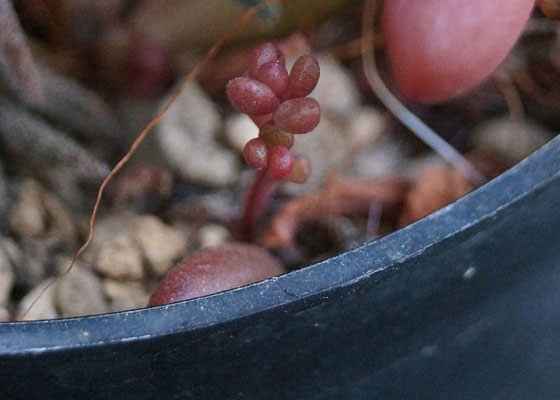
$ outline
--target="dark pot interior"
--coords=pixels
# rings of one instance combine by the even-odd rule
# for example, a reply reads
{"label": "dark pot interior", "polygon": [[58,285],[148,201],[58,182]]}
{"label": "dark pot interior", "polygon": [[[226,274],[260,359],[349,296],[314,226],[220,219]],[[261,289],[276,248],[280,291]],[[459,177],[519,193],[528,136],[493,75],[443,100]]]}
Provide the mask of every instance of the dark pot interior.
{"label": "dark pot interior", "polygon": [[560,139],[556,139],[513,169],[459,201],[391,235],[321,263],[261,283],[199,299],[160,307],[82,318],[0,324],[0,392],[3,398],[61,398],[210,399],[221,398],[278,399],[423,398],[436,399],[560,399],[560,207]]}

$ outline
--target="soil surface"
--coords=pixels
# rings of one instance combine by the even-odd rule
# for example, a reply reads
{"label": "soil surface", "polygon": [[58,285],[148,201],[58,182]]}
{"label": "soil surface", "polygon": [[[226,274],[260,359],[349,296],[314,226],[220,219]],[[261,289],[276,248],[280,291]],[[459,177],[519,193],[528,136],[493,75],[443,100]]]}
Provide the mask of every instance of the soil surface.
{"label": "soil surface", "polygon": [[[149,26],[145,26],[146,5],[141,1],[100,2],[104,7],[77,2],[44,0],[42,13],[20,1],[15,1],[15,10],[0,12],[0,42],[9,42],[17,56],[0,49],[0,321],[56,318],[95,314],[144,307],[157,282],[181,259],[206,247],[218,247],[235,239],[244,197],[254,174],[243,162],[243,145],[258,134],[258,129],[249,118],[236,112],[225,99],[225,84],[247,68],[247,55],[254,44],[265,39],[272,15],[259,16],[263,34],[252,39],[236,38],[214,58],[197,79],[180,97],[121,172],[109,183],[100,207],[92,243],[70,272],[58,280],[87,236],[89,220],[100,184],[150,120],[164,106],[183,78],[209,47],[190,38],[206,33],[172,29],[171,13],[154,14]],[[312,53],[319,61],[322,77],[312,95],[321,104],[322,120],[314,132],[296,137],[294,150],[310,157],[313,173],[306,184],[282,183],[253,235],[253,241],[264,246],[289,269],[297,269],[379,238],[440,208],[476,188],[461,172],[446,164],[384,109],[364,80],[359,51],[361,7],[347,6],[344,13],[317,21],[273,39],[285,52],[288,66],[301,54]],[[560,130],[560,25],[536,9],[515,49],[497,71],[478,88],[455,100],[436,105],[406,105],[473,163],[490,180],[541,147]],[[394,87],[384,59],[382,35],[375,40],[381,72],[390,87]],[[168,42],[157,32],[167,29]],[[41,292],[39,300],[24,314]]]}

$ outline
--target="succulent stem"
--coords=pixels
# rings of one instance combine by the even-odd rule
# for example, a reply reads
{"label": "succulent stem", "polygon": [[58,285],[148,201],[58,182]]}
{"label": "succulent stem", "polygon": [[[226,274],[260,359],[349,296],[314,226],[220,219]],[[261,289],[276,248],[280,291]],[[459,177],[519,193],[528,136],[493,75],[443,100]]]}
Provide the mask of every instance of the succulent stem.
{"label": "succulent stem", "polygon": [[268,168],[255,171],[253,183],[248,191],[243,205],[243,209],[239,226],[239,231],[238,235],[240,240],[248,241],[252,239],[257,222],[264,213],[269,203],[271,197],[281,180],[276,179],[269,173]]}

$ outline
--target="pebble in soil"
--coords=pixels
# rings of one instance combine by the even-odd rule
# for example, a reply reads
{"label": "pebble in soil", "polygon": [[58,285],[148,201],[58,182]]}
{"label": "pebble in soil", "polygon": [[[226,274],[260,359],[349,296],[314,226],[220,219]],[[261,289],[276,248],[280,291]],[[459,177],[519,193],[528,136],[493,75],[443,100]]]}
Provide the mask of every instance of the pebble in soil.
{"label": "pebble in soil", "polygon": [[155,128],[157,139],[164,158],[178,177],[186,181],[203,184],[213,187],[218,187],[234,183],[237,177],[239,168],[239,160],[232,151],[218,144],[216,138],[221,122],[217,107],[199,87],[195,82],[183,92],[164,118]]}
{"label": "pebble in soil", "polygon": [[95,270],[106,277],[118,280],[130,279],[135,280],[141,280],[145,275],[144,263],[152,275],[159,276],[166,272],[180,256],[184,255],[187,248],[187,241],[180,231],[165,224],[155,216],[126,213],[122,212],[101,218],[98,222],[95,235],[90,247],[84,254],[84,259],[90,262]]}

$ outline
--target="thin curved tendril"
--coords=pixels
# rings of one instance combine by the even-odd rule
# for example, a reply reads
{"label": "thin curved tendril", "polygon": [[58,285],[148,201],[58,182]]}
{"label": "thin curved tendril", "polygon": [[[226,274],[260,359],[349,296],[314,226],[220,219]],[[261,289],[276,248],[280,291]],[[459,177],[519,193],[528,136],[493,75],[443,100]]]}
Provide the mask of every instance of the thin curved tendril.
{"label": "thin curved tendril", "polygon": [[524,120],[524,109],[519,94],[510,78],[504,74],[496,74],[494,81],[496,85],[501,92],[504,98],[509,112],[511,122],[518,123]]}
{"label": "thin curved tendril", "polygon": [[255,14],[261,9],[282,0],[267,0],[247,10],[214,44],[208,51],[203,59],[199,61],[185,78],[182,83],[167,103],[149,123],[142,131],[134,141],[125,156],[116,164],[102,183],[99,188],[89,223],[89,230],[87,239],[77,252],[66,270],[54,280],[48,283],[40,292],[23,314],[21,319],[24,319],[27,314],[44,293],[47,290],[56,282],[67,275],[71,270],[78,259],[88,247],[93,237],[94,227],[100,203],[106,187],[111,180],[124,166],[129,161],[140,146],[151,130],[164,116],[180,95],[192,82],[206,65],[216,54],[231,37],[235,32],[252,19]]}
{"label": "thin curved tendril", "polygon": [[373,31],[375,12],[375,0],[365,0],[362,21],[361,49],[362,53],[362,61],[365,77],[370,87],[380,100],[395,117],[399,119],[401,123],[411,130],[415,135],[450,164],[463,171],[467,177],[475,186],[479,186],[487,181],[485,177],[467,160],[455,149],[401,103],[391,92],[384,83],[377,70],[374,55],[373,36]]}

